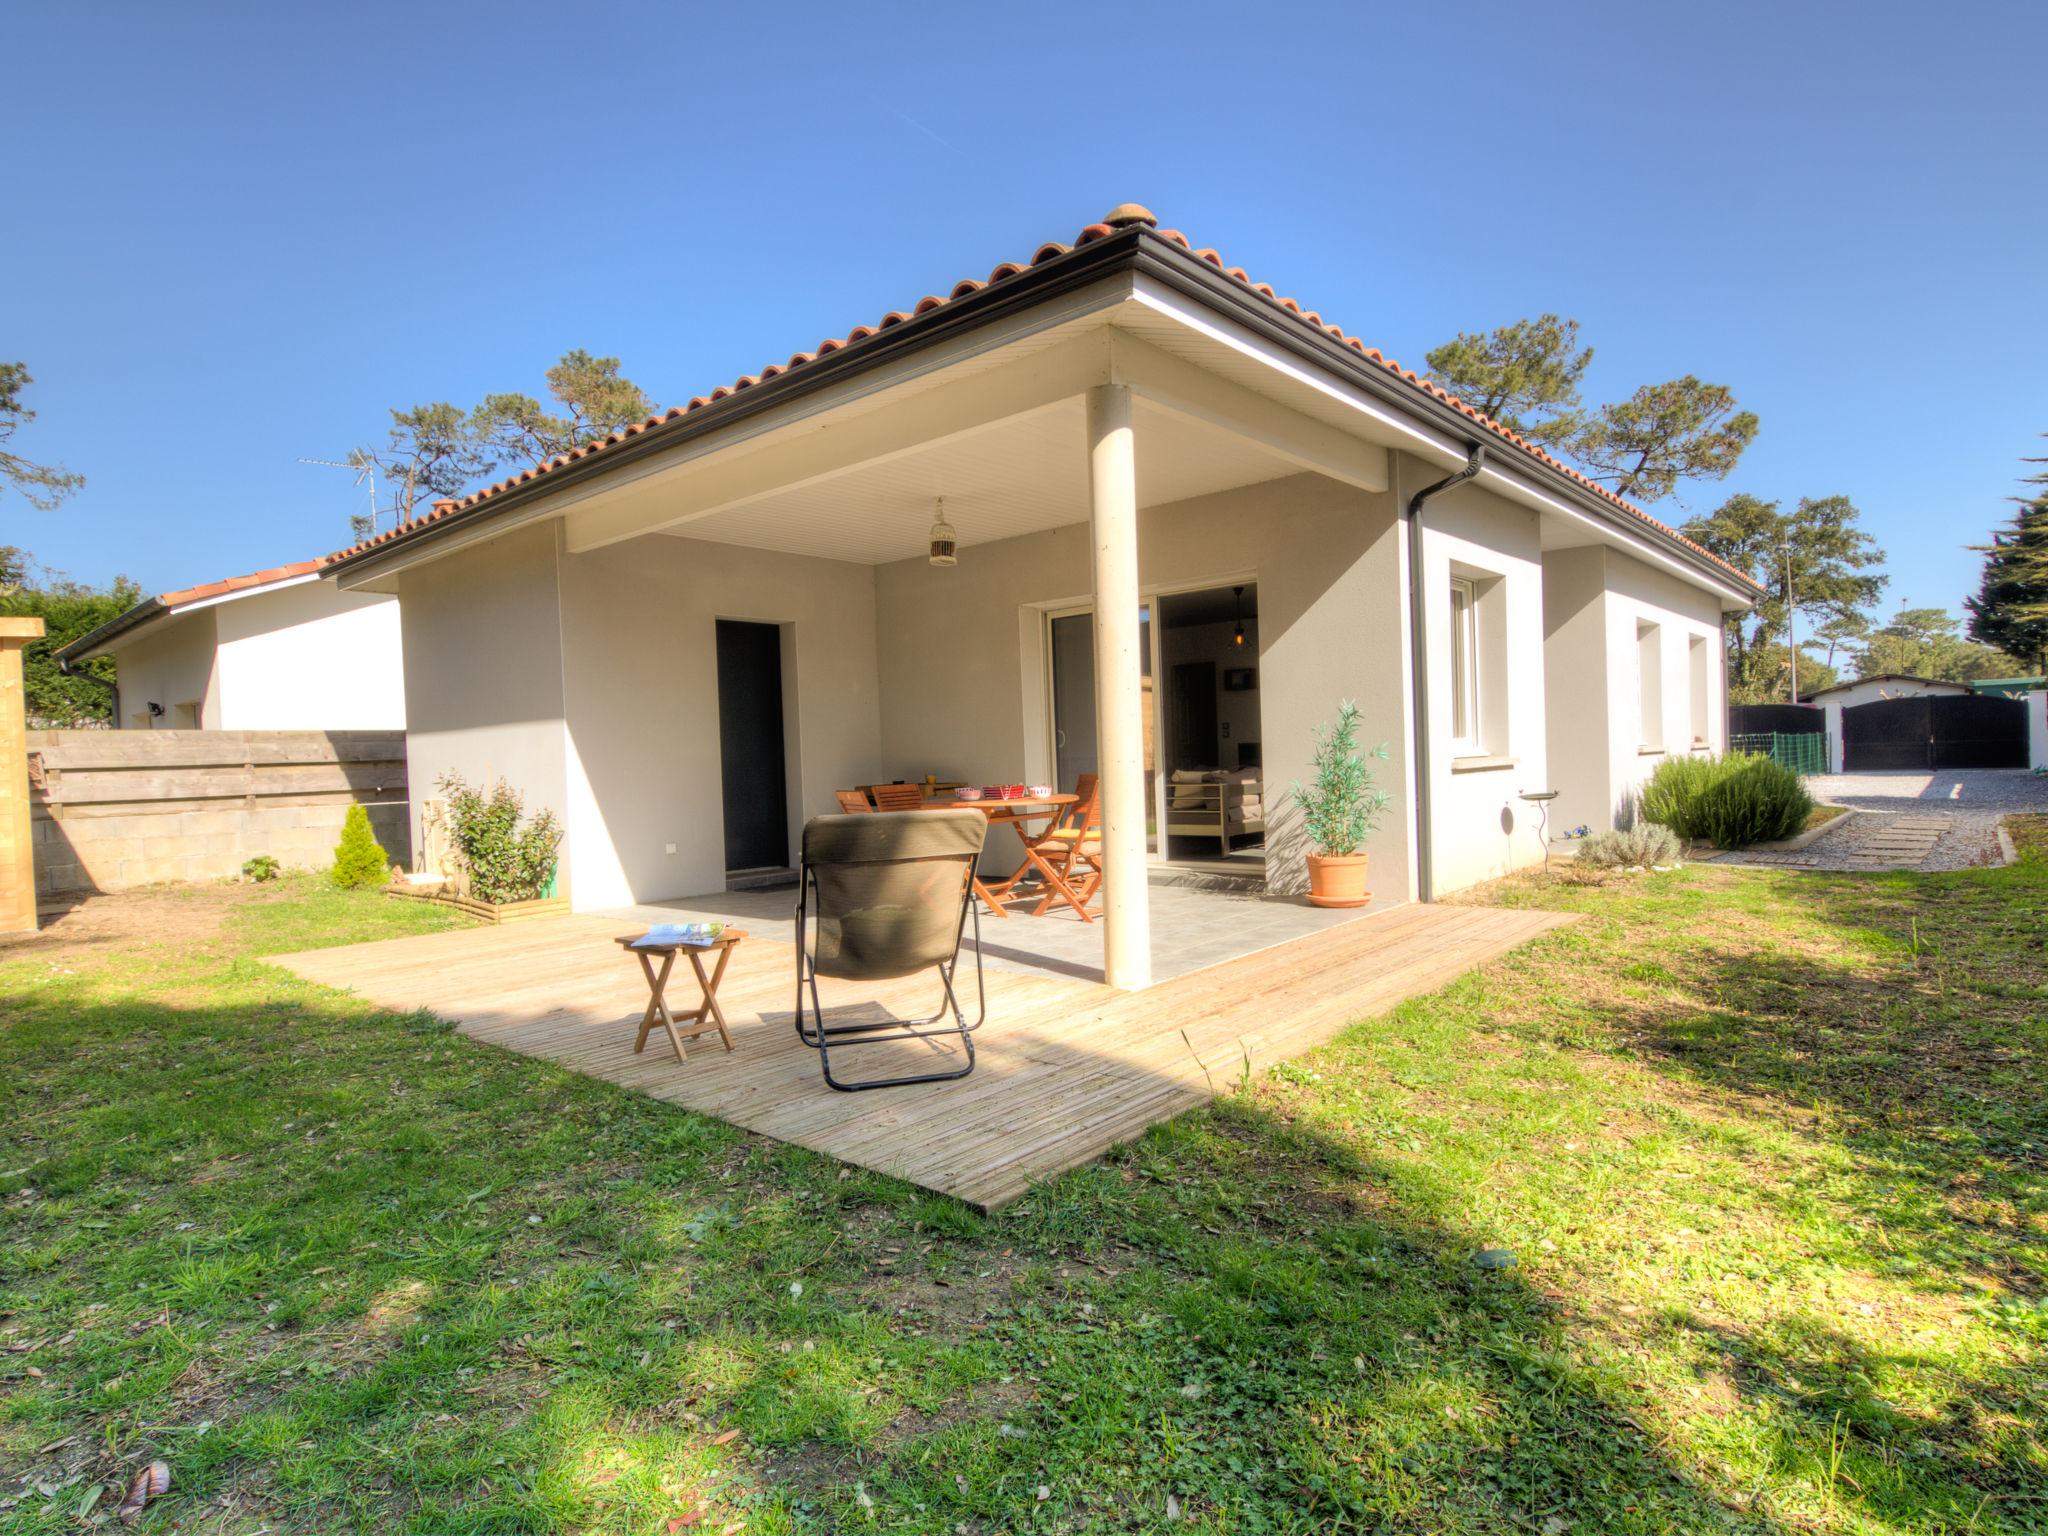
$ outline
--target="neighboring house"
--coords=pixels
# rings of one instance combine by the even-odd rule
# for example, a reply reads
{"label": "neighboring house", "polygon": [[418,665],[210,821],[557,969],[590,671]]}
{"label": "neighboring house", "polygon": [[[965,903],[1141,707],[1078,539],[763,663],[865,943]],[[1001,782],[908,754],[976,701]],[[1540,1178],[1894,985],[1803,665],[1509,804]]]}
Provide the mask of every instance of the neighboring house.
{"label": "neighboring house", "polygon": [[115,724],[122,729],[319,730],[403,729],[406,721],[399,606],[390,596],[341,590],[321,579],[322,561],[312,560],[150,597],[55,653],[66,665],[107,654],[117,665]]}
{"label": "neighboring house", "polygon": [[1860,678],[1813,691],[1804,702],[1818,707],[1843,709],[1885,700],[1925,695],[1963,695],[1972,691],[1971,684],[1930,679],[1906,674],[1882,674],[1866,678]]}
{"label": "neighboring house", "polygon": [[[1534,794],[1556,789],[1551,827],[1613,823],[1656,760],[1726,747],[1722,619],[1761,595],[1749,577],[1341,331],[1128,206],[1079,235],[507,481],[328,558],[328,574],[345,591],[396,595],[402,608],[414,804],[445,771],[505,780],[564,819],[562,885],[580,911],[723,889],[730,873],[790,864],[804,819],[834,809],[834,789],[929,774],[981,783],[1103,778],[1106,975],[1126,988],[1149,981],[1148,859],[1258,867],[1276,894],[1303,888],[1303,834],[1286,789],[1309,776],[1315,731],[1353,699],[1392,805],[1369,851],[1381,894],[1427,897],[1542,861]],[[1176,836],[1210,783],[1223,822],[1204,836]]]}

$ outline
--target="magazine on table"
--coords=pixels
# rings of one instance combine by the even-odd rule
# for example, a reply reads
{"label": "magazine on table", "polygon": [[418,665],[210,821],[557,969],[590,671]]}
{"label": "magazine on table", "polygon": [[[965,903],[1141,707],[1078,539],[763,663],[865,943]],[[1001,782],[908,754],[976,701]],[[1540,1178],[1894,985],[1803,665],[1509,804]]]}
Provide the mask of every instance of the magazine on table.
{"label": "magazine on table", "polygon": [[653,925],[639,938],[633,941],[633,948],[658,949],[677,947],[712,947],[722,939],[728,930],[728,924],[712,923],[660,924]]}

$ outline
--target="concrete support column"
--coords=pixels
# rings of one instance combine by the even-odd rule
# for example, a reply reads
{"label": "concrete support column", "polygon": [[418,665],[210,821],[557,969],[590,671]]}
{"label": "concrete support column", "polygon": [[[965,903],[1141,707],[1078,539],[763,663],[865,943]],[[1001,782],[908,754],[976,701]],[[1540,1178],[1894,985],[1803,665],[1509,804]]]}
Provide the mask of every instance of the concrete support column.
{"label": "concrete support column", "polygon": [[1837,701],[1832,700],[1823,705],[1824,726],[1827,750],[1827,771],[1831,774],[1841,774],[1844,770],[1845,748],[1843,738],[1843,706]]}
{"label": "concrete support column", "polygon": [[1103,904],[1106,979],[1112,987],[1136,991],[1151,982],[1144,770],[1142,670],[1134,437],[1131,395],[1128,386],[1111,384],[1092,387],[1087,396],[1094,613],[1093,617],[1101,839],[1105,873]]}

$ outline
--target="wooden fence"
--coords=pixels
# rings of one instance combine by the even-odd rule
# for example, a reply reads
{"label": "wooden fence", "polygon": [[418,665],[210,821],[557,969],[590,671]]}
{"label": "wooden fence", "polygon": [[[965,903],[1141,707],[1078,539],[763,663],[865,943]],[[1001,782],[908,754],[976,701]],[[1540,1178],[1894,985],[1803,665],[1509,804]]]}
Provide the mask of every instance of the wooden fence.
{"label": "wooden fence", "polygon": [[85,891],[112,891],[146,884],[234,877],[254,855],[269,854],[285,867],[323,867],[330,861],[349,805],[364,804],[382,845],[395,862],[410,863],[404,732],[109,731],[34,731],[26,733],[37,894],[45,903]]}

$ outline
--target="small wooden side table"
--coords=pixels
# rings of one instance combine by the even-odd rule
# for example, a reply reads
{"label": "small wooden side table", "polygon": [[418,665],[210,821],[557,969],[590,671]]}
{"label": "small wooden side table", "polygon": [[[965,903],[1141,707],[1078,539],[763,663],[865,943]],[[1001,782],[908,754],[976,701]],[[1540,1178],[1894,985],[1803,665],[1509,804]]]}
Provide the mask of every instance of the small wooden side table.
{"label": "small wooden side table", "polygon": [[[726,1019],[717,1001],[717,993],[733,949],[748,935],[742,930],[728,928],[706,945],[685,943],[641,945],[642,934],[620,936],[615,942],[638,957],[650,988],[650,999],[640,1025],[634,1053],[641,1053],[657,1020],[665,1027],[678,1063],[686,1060],[683,1041],[716,1030],[727,1052],[734,1050]],[[679,1024],[665,1003],[665,991],[678,954],[687,954],[701,991],[701,1004]],[[707,975],[703,956],[716,953],[716,963]],[[654,963],[655,955],[662,957],[658,971]]]}

